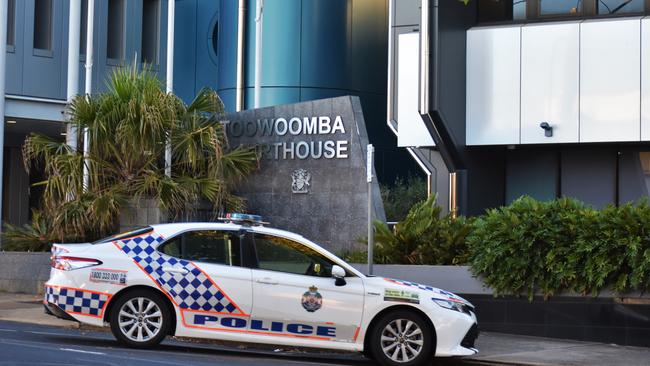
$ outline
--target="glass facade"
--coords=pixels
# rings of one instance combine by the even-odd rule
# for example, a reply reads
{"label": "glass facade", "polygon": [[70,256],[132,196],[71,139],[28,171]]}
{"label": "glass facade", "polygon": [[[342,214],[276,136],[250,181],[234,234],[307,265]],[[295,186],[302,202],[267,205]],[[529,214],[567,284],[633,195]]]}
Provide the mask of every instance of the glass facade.
{"label": "glass facade", "polygon": [[636,13],[642,13],[644,10],[644,0],[599,0],[597,6],[598,4],[598,14],[605,15],[613,14]]}
{"label": "glass facade", "polygon": [[580,0],[570,1],[572,0],[539,0],[539,15],[543,16],[558,15],[579,15],[582,11],[583,2]]}
{"label": "glass facade", "polygon": [[564,18],[589,18],[650,13],[650,1],[644,0],[483,0],[478,2],[478,21],[483,23],[496,22],[519,22],[545,20],[552,20]]}

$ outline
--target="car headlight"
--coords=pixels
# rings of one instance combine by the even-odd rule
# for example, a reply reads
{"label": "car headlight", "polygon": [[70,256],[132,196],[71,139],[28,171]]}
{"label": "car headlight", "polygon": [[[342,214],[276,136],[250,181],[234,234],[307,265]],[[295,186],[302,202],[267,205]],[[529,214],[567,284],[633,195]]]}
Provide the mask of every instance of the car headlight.
{"label": "car headlight", "polygon": [[447,309],[460,312],[464,312],[463,309],[463,304],[461,303],[448,300],[433,298],[431,299],[438,305],[446,309]]}

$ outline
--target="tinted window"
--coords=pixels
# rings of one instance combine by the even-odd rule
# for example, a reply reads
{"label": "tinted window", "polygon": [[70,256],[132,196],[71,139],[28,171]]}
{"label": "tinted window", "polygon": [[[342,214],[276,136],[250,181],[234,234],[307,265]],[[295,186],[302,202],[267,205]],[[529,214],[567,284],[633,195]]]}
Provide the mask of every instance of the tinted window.
{"label": "tinted window", "polygon": [[612,14],[635,13],[639,13],[643,12],[644,8],[644,0],[599,0],[597,5],[598,7],[598,14]]}
{"label": "tinted window", "polygon": [[540,8],[539,6],[540,15],[576,15],[581,13],[582,9],[582,1],[553,0],[540,0]]}
{"label": "tinted window", "polygon": [[48,50],[52,50],[52,0],[36,0],[34,10],[34,33],[33,44],[35,49]]}
{"label": "tinted window", "polygon": [[257,251],[258,265],[259,269],[278,271],[296,274],[323,277],[331,277],[331,271],[334,263],[312,249],[300,243],[284,238],[269,235],[259,234],[254,235],[255,246]]}
{"label": "tinted window", "polygon": [[107,37],[107,57],[110,59],[115,59],[120,60],[124,58],[124,39],[125,17],[125,0],[109,0],[108,4]]}
{"label": "tinted window", "polygon": [[240,266],[241,262],[240,239],[236,232],[210,230],[187,232],[168,241],[159,248],[159,252],[178,258],[194,261],[221,264],[235,266]]}
{"label": "tinted window", "polygon": [[7,45],[15,45],[15,0],[9,0],[7,6],[8,6],[7,23]]}
{"label": "tinted window", "polygon": [[143,3],[142,28],[141,61],[150,64],[158,64],[159,23],[159,18],[160,0],[144,0]]}

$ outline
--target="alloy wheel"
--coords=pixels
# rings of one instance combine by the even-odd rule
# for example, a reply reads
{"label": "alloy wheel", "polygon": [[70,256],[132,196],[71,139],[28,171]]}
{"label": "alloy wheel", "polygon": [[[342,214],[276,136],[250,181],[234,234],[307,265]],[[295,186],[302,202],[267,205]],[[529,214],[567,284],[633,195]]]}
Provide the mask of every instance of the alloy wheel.
{"label": "alloy wheel", "polygon": [[381,334],[381,347],[385,355],[394,362],[401,363],[407,363],[415,359],[419,355],[422,350],[424,340],[421,328],[413,321],[406,319],[395,319],[386,325]]}
{"label": "alloy wheel", "polygon": [[157,336],[161,329],[163,324],[163,319],[162,312],[158,305],[153,301],[144,297],[137,297],[129,300],[123,304],[119,311],[119,328],[123,335],[133,342],[146,342]]}

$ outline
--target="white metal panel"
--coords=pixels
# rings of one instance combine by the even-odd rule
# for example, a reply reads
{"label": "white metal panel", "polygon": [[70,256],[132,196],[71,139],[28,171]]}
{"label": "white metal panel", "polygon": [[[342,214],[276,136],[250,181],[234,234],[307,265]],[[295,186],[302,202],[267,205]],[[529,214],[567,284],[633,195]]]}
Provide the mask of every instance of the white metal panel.
{"label": "white metal panel", "polygon": [[521,26],[478,28],[467,30],[467,70],[466,93],[467,97],[466,108],[466,141],[468,145],[513,144],[519,144],[520,124],[520,40]]}
{"label": "white metal panel", "polygon": [[640,29],[641,23],[639,17],[634,19],[585,21],[581,25],[580,68],[580,142],[640,141]]}
{"label": "white metal panel", "polygon": [[398,35],[398,42],[397,99],[398,147],[427,146],[435,146],[434,142],[421,117],[418,110],[418,65],[419,43],[419,33],[407,33]]}
{"label": "white metal panel", "polygon": [[643,18],[641,24],[641,105],[641,140],[646,141],[650,141],[650,18]]}
{"label": "white metal panel", "polygon": [[[556,23],[522,27],[521,72],[521,143],[561,143],[578,142],[579,134],[579,55],[580,23]],[[546,121],[553,129],[553,137],[545,137],[545,132],[539,125]]]}

